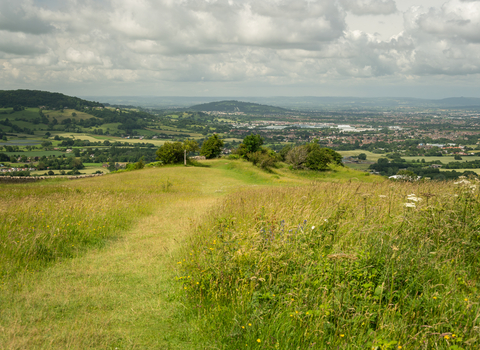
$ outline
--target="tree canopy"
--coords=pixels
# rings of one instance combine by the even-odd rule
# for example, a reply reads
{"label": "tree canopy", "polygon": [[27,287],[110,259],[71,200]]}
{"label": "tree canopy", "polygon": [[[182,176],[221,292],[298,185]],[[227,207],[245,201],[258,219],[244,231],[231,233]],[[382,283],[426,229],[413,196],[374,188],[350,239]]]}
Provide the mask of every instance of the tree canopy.
{"label": "tree canopy", "polygon": [[200,152],[200,154],[204,156],[208,159],[210,159],[218,157],[221,153],[224,144],[223,140],[220,139],[216,133],[209,138],[203,142]]}

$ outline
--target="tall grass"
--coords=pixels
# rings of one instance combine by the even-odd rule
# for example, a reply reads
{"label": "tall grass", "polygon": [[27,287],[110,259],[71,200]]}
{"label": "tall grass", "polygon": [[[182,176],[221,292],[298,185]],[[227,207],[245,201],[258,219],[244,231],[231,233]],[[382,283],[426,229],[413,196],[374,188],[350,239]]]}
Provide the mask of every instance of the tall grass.
{"label": "tall grass", "polygon": [[0,280],[5,281],[21,272],[32,273],[59,259],[68,258],[76,255],[87,248],[103,246],[107,240],[121,235],[122,231],[129,227],[140,218],[150,213],[155,202],[162,199],[164,192],[171,191],[172,187],[164,189],[165,177],[142,175],[142,181],[137,181],[138,174],[126,174],[121,176],[115,175],[98,178],[73,181],[50,181],[33,184],[13,185],[0,185]]}
{"label": "tall grass", "polygon": [[192,237],[180,262],[178,279],[181,283],[190,316],[196,319],[205,341],[220,349],[258,348],[267,349],[472,349],[480,346],[479,270],[480,226],[480,204],[478,188],[466,180],[455,185],[450,183],[431,183],[411,184],[386,182],[381,184],[319,183],[308,187],[259,189],[230,195],[220,208],[216,209]]}

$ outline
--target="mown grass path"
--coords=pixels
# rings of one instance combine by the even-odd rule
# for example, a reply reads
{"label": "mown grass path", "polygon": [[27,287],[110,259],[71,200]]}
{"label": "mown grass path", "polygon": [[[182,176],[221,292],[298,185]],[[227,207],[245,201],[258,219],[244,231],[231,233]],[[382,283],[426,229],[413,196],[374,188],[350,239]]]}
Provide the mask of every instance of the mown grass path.
{"label": "mown grass path", "polygon": [[[179,317],[179,305],[174,295],[179,290],[175,280],[175,253],[194,224],[201,219],[228,190],[246,183],[242,179],[229,177],[220,169],[192,168],[156,169],[156,172],[171,172],[172,192],[167,192],[161,201],[154,204],[153,214],[139,220],[133,229],[123,234],[121,238],[102,249],[89,251],[79,257],[61,262],[31,276],[24,276],[15,281],[21,286],[3,291],[0,324],[0,349],[191,349],[195,347],[190,341],[189,323]],[[179,179],[173,176],[181,172],[183,176]],[[155,175],[155,170],[145,171]],[[139,182],[144,174],[139,172]],[[181,184],[181,190],[174,191]]]}

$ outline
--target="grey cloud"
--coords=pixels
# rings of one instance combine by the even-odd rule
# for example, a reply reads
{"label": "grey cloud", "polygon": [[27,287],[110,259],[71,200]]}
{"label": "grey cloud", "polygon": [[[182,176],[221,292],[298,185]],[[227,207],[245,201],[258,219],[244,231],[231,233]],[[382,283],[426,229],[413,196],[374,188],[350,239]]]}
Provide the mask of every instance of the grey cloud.
{"label": "grey cloud", "polygon": [[36,36],[24,34],[25,33],[12,33],[8,31],[4,31],[0,30],[0,51],[6,53],[14,55],[33,55],[45,53],[47,49],[42,42],[39,42]]}
{"label": "grey cloud", "polygon": [[105,80],[118,87],[124,84],[141,89],[162,84],[166,87],[188,82],[188,86],[196,84],[240,84],[266,86],[309,84],[313,86],[321,81],[376,81],[387,79],[403,81],[407,77],[478,74],[480,51],[476,39],[479,20],[470,8],[477,9],[479,2],[450,0],[441,8],[427,9],[413,8],[405,16],[405,31],[388,41],[381,41],[374,35],[345,27],[345,10],[358,14],[387,14],[397,10],[394,1],[379,1],[341,0],[341,4],[330,0],[132,0],[111,0],[107,2],[70,0],[48,6],[50,0],[45,0],[37,9],[30,0],[24,0],[17,7],[38,15],[39,21],[56,29],[35,35],[3,30],[0,34],[0,68],[0,80],[43,82],[104,85]]}
{"label": "grey cloud", "polygon": [[357,15],[386,15],[394,13],[397,11],[396,4],[394,0],[340,0],[340,2],[345,9]]}
{"label": "grey cloud", "polygon": [[44,34],[53,31],[54,29],[50,24],[43,21],[31,6],[27,3],[22,4],[17,2],[4,1],[0,3],[0,30],[4,30],[14,32],[20,32],[32,34]]}

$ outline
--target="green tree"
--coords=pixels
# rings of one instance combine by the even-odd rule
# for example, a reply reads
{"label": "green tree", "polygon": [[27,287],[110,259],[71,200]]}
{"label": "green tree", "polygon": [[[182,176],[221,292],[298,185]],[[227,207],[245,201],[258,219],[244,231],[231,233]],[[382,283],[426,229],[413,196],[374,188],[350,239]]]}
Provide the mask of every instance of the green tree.
{"label": "green tree", "polygon": [[457,154],[457,155],[454,156],[454,159],[457,160],[462,160],[462,157],[461,156]]}
{"label": "green tree", "polygon": [[157,160],[161,161],[164,164],[170,164],[181,163],[184,156],[184,148],[182,142],[165,142],[165,144],[160,147],[156,152]]}
{"label": "green tree", "polygon": [[52,145],[52,142],[48,141],[43,141],[41,144],[42,147],[44,148],[48,147]]}
{"label": "green tree", "polygon": [[342,162],[342,156],[338,153],[328,148],[321,148],[317,141],[306,145],[296,147],[289,151],[286,157],[287,162],[291,164],[296,169],[306,168],[319,171],[327,169],[329,164],[343,165]]}
{"label": "green tree", "polygon": [[188,140],[188,139],[183,142],[184,158],[184,164],[186,167],[187,163],[187,153],[197,151],[199,147],[197,142],[193,140]]}
{"label": "green tree", "polygon": [[221,153],[224,144],[223,140],[220,139],[217,134],[215,134],[208,139],[204,141],[200,150],[200,154],[204,156],[208,159],[210,159],[218,157]]}
{"label": "green tree", "polygon": [[364,153],[362,153],[358,155],[358,159],[361,160],[365,160],[367,159],[367,155]]}
{"label": "green tree", "polygon": [[253,135],[249,135],[244,138],[243,143],[248,154],[249,153],[253,153],[258,151],[263,144],[264,143],[263,139],[260,135],[256,134],[251,134]]}

